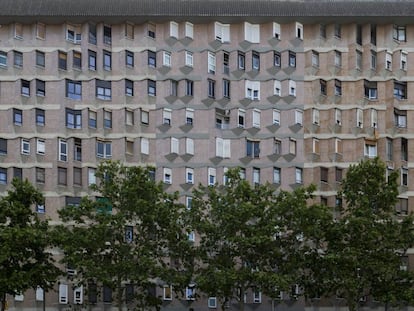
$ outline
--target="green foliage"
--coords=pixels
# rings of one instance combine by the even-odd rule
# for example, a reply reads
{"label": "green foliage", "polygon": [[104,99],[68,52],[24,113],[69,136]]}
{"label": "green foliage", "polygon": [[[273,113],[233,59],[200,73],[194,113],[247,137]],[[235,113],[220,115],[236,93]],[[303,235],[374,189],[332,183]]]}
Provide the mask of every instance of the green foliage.
{"label": "green foliage", "polygon": [[44,199],[41,193],[30,184],[27,180],[23,181],[15,178],[12,182],[12,189],[7,192],[7,195],[0,199],[0,289],[1,299],[7,294],[14,295],[22,293],[28,289],[39,286],[45,289],[52,287],[60,271],[55,266],[51,255],[48,251],[51,245],[48,222],[40,220],[37,215],[33,210],[34,204],[43,204]]}
{"label": "green foliage", "polygon": [[397,181],[398,173],[392,173],[387,180],[385,176],[386,166],[377,158],[372,160],[365,160],[356,165],[350,167],[345,179],[342,183],[342,194],[346,201],[347,205],[338,221],[332,224],[326,234],[327,241],[323,261],[324,273],[317,282],[324,290],[326,294],[337,294],[346,300],[350,310],[357,310],[364,297],[369,295],[384,303],[393,304],[400,302],[407,303],[413,292],[412,282],[414,281],[412,273],[400,269],[403,256],[414,241],[412,215],[408,216],[402,221],[395,217],[394,210],[397,200],[398,190]]}
{"label": "green foliage", "polygon": [[150,177],[150,168],[124,166],[118,162],[104,162],[98,167],[96,175],[98,182],[92,189],[103,199],[83,198],[79,206],[69,206],[62,208],[58,213],[65,224],[57,228],[58,242],[64,253],[63,263],[68,264],[77,270],[77,281],[85,285],[91,282],[109,287],[116,293],[117,306],[121,308],[125,300],[124,283],[133,284],[136,295],[132,298],[139,307],[158,306],[161,302],[159,298],[151,295],[151,289],[159,284],[161,280],[171,285],[180,280],[178,270],[171,267],[166,259],[170,256],[180,256],[190,246],[180,224],[180,219],[183,206],[176,203],[176,194],[170,195],[164,192],[161,184],[154,182]]}
{"label": "green foliage", "polygon": [[235,299],[240,301],[240,307],[243,308],[243,295],[248,290],[258,290],[271,297],[276,298],[280,290],[287,290],[293,285],[299,282],[306,268],[302,260],[306,254],[318,253],[314,243],[309,243],[308,239],[319,237],[323,228],[322,223],[329,213],[324,207],[314,206],[308,209],[307,202],[315,187],[299,189],[291,193],[283,191],[277,195],[269,184],[252,186],[245,180],[241,179],[238,170],[234,169],[227,172],[228,182],[223,186],[217,185],[208,187],[200,186],[194,193],[193,203],[189,215],[191,226],[199,235],[200,241],[196,248],[199,265],[195,269],[194,280],[199,289],[211,296],[217,296],[222,306]]}

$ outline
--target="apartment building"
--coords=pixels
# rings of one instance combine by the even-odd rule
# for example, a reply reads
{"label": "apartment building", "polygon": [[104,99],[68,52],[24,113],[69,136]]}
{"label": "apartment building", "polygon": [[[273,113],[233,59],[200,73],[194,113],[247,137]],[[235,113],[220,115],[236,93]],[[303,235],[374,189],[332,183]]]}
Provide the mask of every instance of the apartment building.
{"label": "apartment building", "polygon": [[[57,220],[57,209],[68,204],[78,204],[82,196],[94,195],[87,186],[95,182],[94,173],[99,162],[105,159],[119,160],[129,165],[154,165],[156,179],[162,181],[168,191],[179,191],[183,203],[191,204],[191,191],[198,184],[224,183],[226,169],[241,166],[241,174],[252,183],[270,182],[275,188],[289,190],[301,185],[312,183],[318,184],[318,199],[335,210],[343,204],[335,192],[349,165],[367,157],[381,156],[391,170],[399,170],[401,174],[400,202],[396,208],[401,215],[408,213],[413,196],[412,169],[413,110],[410,101],[414,69],[410,65],[414,49],[414,24],[410,20],[414,5],[411,1],[264,1],[198,1],[146,1],[44,1],[2,0],[0,18],[0,193],[7,190],[13,177],[27,178],[45,193],[46,203],[35,210],[42,216]],[[46,305],[49,310],[63,310],[89,299],[80,291],[63,282],[54,291],[46,294]],[[190,296],[177,299],[168,286],[156,293],[166,300],[162,310],[208,310],[218,308],[215,297],[192,303]],[[288,294],[278,302],[273,302],[257,293],[248,293],[246,310],[305,309],[305,302],[290,299]],[[36,309],[44,305],[41,289],[11,299],[10,309]],[[98,304],[101,309],[110,309],[110,292],[103,292]],[[335,301],[330,304],[339,307],[341,302]]]}

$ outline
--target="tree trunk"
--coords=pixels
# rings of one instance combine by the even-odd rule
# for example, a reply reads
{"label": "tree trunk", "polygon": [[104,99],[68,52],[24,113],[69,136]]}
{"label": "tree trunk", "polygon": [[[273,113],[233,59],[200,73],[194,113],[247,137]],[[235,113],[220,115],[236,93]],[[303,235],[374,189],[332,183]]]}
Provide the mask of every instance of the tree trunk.
{"label": "tree trunk", "polygon": [[2,294],[1,295],[1,311],[5,311],[6,309],[6,305],[7,303],[6,298],[6,294],[4,293]]}

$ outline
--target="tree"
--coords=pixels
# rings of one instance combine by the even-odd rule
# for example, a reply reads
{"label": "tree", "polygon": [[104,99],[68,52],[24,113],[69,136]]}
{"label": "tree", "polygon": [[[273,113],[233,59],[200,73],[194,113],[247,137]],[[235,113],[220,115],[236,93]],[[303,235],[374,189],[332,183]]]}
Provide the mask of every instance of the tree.
{"label": "tree", "polygon": [[60,218],[65,224],[57,228],[59,244],[64,254],[62,262],[76,269],[76,284],[88,286],[90,291],[94,291],[97,285],[114,290],[116,306],[121,309],[126,301],[135,304],[138,309],[149,307],[158,307],[162,301],[155,295],[154,288],[162,282],[173,284],[183,279],[181,273],[169,264],[168,256],[179,257],[187,252],[182,248],[189,247],[188,239],[183,231],[180,213],[184,207],[176,202],[176,195],[171,195],[164,192],[161,184],[155,182],[150,176],[151,168],[127,167],[117,162],[108,161],[100,164],[96,174],[98,183],[92,187],[98,197],[96,199],[84,197],[79,206],[66,206],[59,211]]}
{"label": "tree", "polygon": [[16,178],[12,182],[12,189],[7,192],[6,196],[0,199],[0,295],[2,303],[1,309],[5,311],[6,303],[6,294],[15,295],[20,294],[31,288],[35,289],[39,286],[45,290],[52,287],[56,279],[60,272],[54,264],[52,254],[47,250],[51,248],[50,233],[50,229],[47,221],[39,219],[37,215],[33,210],[34,204],[44,204],[44,198],[40,192],[36,189],[26,180],[22,181]]}
{"label": "tree", "polygon": [[300,258],[304,258],[306,252],[310,252],[312,247],[304,239],[304,234],[310,234],[319,223],[313,220],[318,213],[318,207],[307,209],[307,201],[315,187],[297,189],[291,193],[283,191],[277,194],[272,186],[268,184],[253,186],[241,178],[237,169],[227,171],[227,181],[225,185],[201,186],[194,192],[193,203],[189,211],[191,227],[198,233],[199,239],[197,246],[197,266],[194,272],[194,281],[198,289],[211,296],[217,297],[223,310],[227,304],[236,299],[239,304],[239,310],[244,310],[244,294],[251,290],[259,298],[262,293],[277,299],[281,290],[290,290],[300,279],[300,274],[306,269],[299,269]]}
{"label": "tree", "polygon": [[411,299],[413,292],[413,274],[400,268],[402,256],[406,255],[407,249],[413,245],[414,240],[413,219],[412,214],[400,220],[395,215],[394,209],[397,202],[398,188],[397,181],[398,173],[394,171],[386,179],[386,166],[377,158],[370,160],[363,160],[359,164],[350,166],[341,188],[339,195],[343,196],[346,202],[346,207],[342,212],[340,219],[333,223],[326,235],[327,243],[324,249],[323,264],[324,268],[317,281],[319,287],[324,288],[325,294],[337,295],[344,298],[350,311],[357,310],[368,295],[387,305],[399,302],[407,303],[407,299]]}

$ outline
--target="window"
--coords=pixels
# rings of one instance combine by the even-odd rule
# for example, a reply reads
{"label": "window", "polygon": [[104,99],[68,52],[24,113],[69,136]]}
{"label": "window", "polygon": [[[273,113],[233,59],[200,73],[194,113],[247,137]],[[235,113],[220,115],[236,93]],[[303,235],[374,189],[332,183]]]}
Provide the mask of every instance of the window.
{"label": "window", "polygon": [[211,79],[208,79],[208,97],[213,98],[215,98],[215,81]]}
{"label": "window", "polygon": [[22,126],[23,120],[22,110],[18,109],[13,109],[13,121],[15,125],[17,125]]}
{"label": "window", "polygon": [[7,183],[7,169],[5,168],[0,168],[0,184],[6,185]]}
{"label": "window", "polygon": [[189,154],[194,155],[194,140],[190,138],[186,138],[186,154]]}
{"label": "window", "polygon": [[153,51],[148,51],[148,66],[152,68],[156,68],[156,53]]}
{"label": "window", "polygon": [[20,23],[15,23],[14,26],[14,38],[19,39],[23,39],[23,25]]}
{"label": "window", "polygon": [[230,98],[230,80],[224,79],[223,80],[223,97],[228,98]]}
{"label": "window", "polygon": [[295,183],[298,184],[302,184],[303,182],[303,169],[301,168],[295,168]]}
{"label": "window", "polygon": [[208,185],[215,185],[216,181],[216,169],[214,168],[208,168]]}
{"label": "window", "polygon": [[401,186],[408,186],[408,168],[406,167],[401,167],[401,173],[400,171],[401,179]]}
{"label": "window", "polygon": [[174,97],[178,96],[178,81],[174,80],[170,80],[170,96],[174,96]]}
{"label": "window", "polygon": [[408,99],[407,98],[407,82],[394,81],[394,97],[400,100]]}
{"label": "window", "polygon": [[394,25],[393,28],[393,39],[401,42],[405,42],[406,40],[406,26],[398,25]]}
{"label": "window", "polygon": [[279,80],[275,80],[274,83],[274,95],[279,96],[279,98],[282,94],[281,86],[281,82]]}
{"label": "window", "polygon": [[230,24],[224,24],[217,22],[216,21],[214,25],[215,33],[215,39],[223,43],[226,42],[230,42]]}
{"label": "window", "polygon": [[343,169],[336,167],[335,170],[335,181],[338,182],[342,182],[343,176]]}
{"label": "window", "polygon": [[179,27],[178,23],[174,22],[175,21],[171,21],[170,24],[170,36],[176,38],[178,38],[179,28]]}
{"label": "window", "polygon": [[37,154],[41,154],[41,155],[45,154],[46,150],[46,141],[43,139],[40,138],[36,139],[36,152]]}
{"label": "window", "polygon": [[213,309],[217,308],[217,301],[216,297],[209,297],[208,300],[208,308],[212,308]]}
{"label": "window", "polygon": [[289,153],[295,155],[296,153],[296,140],[292,138],[290,138],[289,141]]}
{"label": "window", "polygon": [[400,69],[406,71],[407,69],[407,54],[408,56],[407,52],[403,51],[401,51],[400,56]]}
{"label": "window", "polygon": [[370,27],[370,40],[371,44],[376,45],[377,41],[377,28],[375,24],[371,24]]}
{"label": "window", "polygon": [[151,96],[156,96],[156,81],[152,80],[148,80],[148,95]]}
{"label": "window", "polygon": [[30,81],[25,80],[21,80],[21,95],[26,96],[30,96]]}
{"label": "window", "polygon": [[213,74],[215,74],[216,68],[216,58],[215,53],[211,52],[208,52],[208,73]]}
{"label": "window", "polygon": [[255,51],[253,51],[252,54],[252,69],[255,70],[260,70],[260,53]]}
{"label": "window", "polygon": [[97,115],[96,111],[90,110],[89,109],[88,116],[88,124],[90,128],[96,128],[97,126]]}
{"label": "window", "polygon": [[376,81],[372,81],[364,80],[364,95],[369,99],[377,99],[377,83]]}
{"label": "window", "polygon": [[258,158],[260,157],[260,142],[258,141],[247,140],[246,143],[246,155],[247,157]]}
{"label": "window", "polygon": [[63,70],[67,70],[67,53],[62,51],[58,51],[58,68]]}
{"label": "window", "polygon": [[262,299],[261,294],[261,292],[257,290],[254,290],[253,295],[253,303],[261,303]]}
{"label": "window", "polygon": [[292,80],[289,80],[289,95],[292,96],[296,97],[296,81]]}
{"label": "window", "polygon": [[357,24],[356,27],[356,42],[358,45],[362,45],[362,26],[361,24]]}
{"label": "window", "polygon": [[390,70],[392,70],[392,56],[393,56],[391,52],[386,52],[385,63],[385,69]]}
{"label": "window", "polygon": [[274,52],[273,63],[274,66],[277,67],[281,67],[281,56],[280,52]]}
{"label": "window", "polygon": [[96,156],[100,158],[111,158],[112,156],[112,146],[111,142],[103,141],[98,140],[96,143]]}
{"label": "window", "polygon": [[281,155],[282,153],[282,144],[281,140],[275,138],[274,140],[273,153],[276,155]]}
{"label": "window", "polygon": [[338,51],[334,51],[334,65],[338,67],[341,67],[342,65],[342,53]]}
{"label": "window", "polygon": [[230,54],[227,52],[223,52],[223,73],[228,75],[230,72]]}
{"label": "window", "polygon": [[[44,68],[45,66],[45,53],[40,51],[36,51],[36,66],[38,66]],[[1,60],[1,56],[0,59],[0,64],[2,64]],[[7,65],[7,64],[8,63],[4,64]]]}
{"label": "window", "polygon": [[387,138],[386,141],[386,160],[391,161],[393,160],[393,140],[391,138]]}
{"label": "window", "polygon": [[96,175],[95,177],[96,169],[94,168],[88,168],[88,185],[96,184]]}
{"label": "window", "polygon": [[356,52],[356,69],[358,70],[362,70],[363,65],[362,64],[362,52],[358,50]]}
{"label": "window", "polygon": [[185,65],[188,66],[193,67],[193,53],[189,51],[185,51]]}
{"label": "window", "polygon": [[82,86],[81,81],[75,81],[66,79],[66,97],[77,100],[80,100],[82,95]]}
{"label": "window", "polygon": [[67,128],[76,129],[81,129],[82,125],[82,111],[80,110],[75,110],[67,108],[66,109],[66,126]]}
{"label": "window", "polygon": [[295,110],[295,124],[301,125],[302,127],[303,123],[303,111],[299,110]]}
{"label": "window", "polygon": [[340,126],[342,123],[342,111],[340,109],[336,108],[335,109],[335,123]]}
{"label": "window", "polygon": [[312,141],[312,152],[316,154],[320,154],[320,148],[319,139],[313,138]]}
{"label": "window", "polygon": [[342,140],[338,139],[337,137],[334,142],[335,144],[335,153],[340,154],[342,154],[343,150],[342,145]]}
{"label": "window", "polygon": [[261,111],[257,109],[254,109],[252,112],[252,126],[256,128],[260,128],[261,118]]}
{"label": "window", "polygon": [[194,169],[190,168],[186,168],[186,183],[189,184],[194,184]]}
{"label": "window", "polygon": [[342,94],[342,84],[340,80],[335,79],[334,84],[335,82],[334,87],[334,92],[336,96],[341,96]]}
{"label": "window", "polygon": [[320,181],[323,182],[327,183],[328,182],[329,170],[327,167],[321,167],[320,170]]}
{"label": "window", "polygon": [[82,143],[81,139],[77,138],[75,138],[74,141],[74,160],[77,161],[82,161]]}
{"label": "window", "polygon": [[67,144],[66,140],[62,139],[59,139],[58,142],[58,160],[61,161],[66,162],[68,159],[68,151]]}
{"label": "window", "polygon": [[320,24],[319,27],[319,31],[320,37],[326,39],[326,25],[324,24]]}
{"label": "window", "polygon": [[260,100],[260,81],[252,81],[246,80],[245,82],[246,98],[253,100]]}
{"label": "window", "polygon": [[188,96],[193,96],[194,82],[190,80],[185,80],[185,95]]}
{"label": "window", "polygon": [[169,168],[163,168],[163,182],[167,184],[172,184],[172,170]]}
{"label": "window", "polygon": [[59,167],[58,168],[58,185],[67,185],[67,168]]}
{"label": "window", "polygon": [[341,25],[339,24],[335,24],[334,27],[334,36],[337,38],[341,38]]}
{"label": "window", "polygon": [[13,178],[18,178],[16,179],[22,180],[23,178],[23,173],[22,168],[14,167],[13,168]]}
{"label": "window", "polygon": [[126,66],[131,68],[134,67],[134,53],[130,51],[126,51],[125,54],[125,62]]}
{"label": "window", "polygon": [[96,79],[95,81],[96,87],[96,96],[98,99],[105,100],[111,100],[111,92],[112,94],[111,87],[111,81],[100,80]]}
{"label": "window", "polygon": [[41,168],[37,167],[36,170],[36,182],[39,183],[45,183],[45,168]]}
{"label": "window", "polygon": [[70,24],[66,25],[66,40],[76,44],[80,44],[81,42],[81,27],[77,25],[68,25]]}
{"label": "window", "polygon": [[377,156],[377,146],[375,142],[369,141],[365,141],[365,150],[364,155],[368,157],[372,158]]}
{"label": "window", "polygon": [[[396,210],[397,214],[402,215],[408,215],[408,199],[406,198],[399,198],[396,206]],[[408,263],[406,263],[399,268],[403,268],[403,270],[406,270],[407,268]]]}
{"label": "window", "polygon": [[44,81],[37,79],[36,80],[36,95],[39,96],[45,96],[45,81]]}
{"label": "window", "polygon": [[174,137],[171,137],[170,146],[171,153],[179,154],[179,139]]}
{"label": "window", "polygon": [[312,51],[311,59],[312,63],[312,66],[317,67],[319,67],[319,53],[315,51]]}
{"label": "window", "polygon": [[219,157],[226,158],[230,158],[231,156],[231,140],[229,139],[224,139],[217,137],[216,138],[216,156]]}
{"label": "window", "polygon": [[253,184],[260,184],[260,169],[258,168],[253,168],[253,175],[252,173],[253,180]]}
{"label": "window", "polygon": [[96,70],[96,52],[94,51],[88,50],[88,68],[91,70]]}
{"label": "window", "polygon": [[186,117],[185,122],[188,125],[193,125],[194,121],[194,109],[188,108],[186,108],[185,117]]}
{"label": "window", "polygon": [[104,121],[103,119],[104,128],[112,128],[112,112],[108,110],[105,109],[104,112]]}
{"label": "window", "polygon": [[375,109],[371,109],[371,127],[373,128],[377,128],[378,126],[378,111]]}
{"label": "window", "polygon": [[82,184],[82,169],[78,167],[74,167],[73,170],[73,184],[77,186],[81,186]]}
{"label": "window", "polygon": [[80,69],[82,68],[81,53],[79,52],[73,51],[73,68]]}
{"label": "window", "polygon": [[195,300],[196,295],[195,290],[195,284],[191,284],[187,287],[186,288],[186,300]]}
{"label": "window", "polygon": [[2,138],[0,138],[0,155],[6,155],[7,153],[7,140]]}
{"label": "window", "polygon": [[96,29],[96,25],[92,23],[88,23],[88,43],[96,45],[97,43],[97,37],[96,33],[97,33]]}
{"label": "window", "polygon": [[126,79],[125,80],[125,95],[130,96],[134,96],[134,92],[133,81]]}
{"label": "window", "polygon": [[312,110],[312,123],[316,125],[319,125],[320,119],[320,117],[319,110],[314,108]]}
{"label": "window", "polygon": [[243,128],[245,127],[246,113],[244,109],[238,109],[238,127]]}
{"label": "window", "polygon": [[291,51],[290,50],[288,55],[289,57],[289,66],[292,67],[296,67],[296,53]]}
{"label": "window", "polygon": [[394,108],[394,114],[395,122],[395,126],[399,128],[406,128],[407,126],[407,111],[405,110],[401,110]]}
{"label": "window", "polygon": [[242,52],[238,51],[238,69],[241,70],[245,70],[245,54]]}
{"label": "window", "polygon": [[281,37],[281,28],[279,23],[273,22],[273,37],[277,39],[280,39]]}
{"label": "window", "polygon": [[272,123],[275,125],[280,125],[280,123],[281,115],[279,110],[273,109],[272,114]]}
{"label": "window", "polygon": [[273,170],[273,183],[278,184],[282,183],[281,182],[281,169],[276,167],[274,167]]}
{"label": "window", "polygon": [[163,111],[163,124],[171,125],[172,117],[172,110],[167,108],[164,108]]}
{"label": "window", "polygon": [[17,51],[13,51],[14,59],[14,66],[19,67],[19,68],[23,67],[23,53]]}
{"label": "window", "polygon": [[68,302],[68,285],[64,284],[59,284],[59,303],[62,304],[67,304]]}
{"label": "window", "polygon": [[44,126],[45,124],[45,111],[42,109],[36,108],[35,111],[35,115],[36,125],[39,126]]}
{"label": "window", "polygon": [[250,42],[253,43],[260,43],[260,24],[251,24],[247,22],[245,22],[244,25],[244,32],[245,40]]}
{"label": "window", "polygon": [[408,161],[408,140],[405,138],[401,138],[401,160],[406,161]]}
{"label": "window", "polygon": [[7,67],[7,53],[3,51],[0,51],[0,66],[5,67]]}
{"label": "window", "polygon": [[194,29],[193,30],[194,26],[192,23],[188,22],[186,22],[185,25],[185,35],[188,39],[189,38],[193,39]]}
{"label": "window", "polygon": [[144,125],[148,125],[149,123],[149,112],[144,110],[141,110],[141,123]]}
{"label": "window", "polygon": [[112,33],[111,26],[105,25],[104,24],[103,31],[103,40],[104,44],[111,45],[112,41]]}
{"label": "window", "polygon": [[131,23],[127,23],[129,22],[125,23],[125,37],[132,40],[134,39],[134,25]]}
{"label": "window", "polygon": [[302,40],[303,40],[303,25],[300,23],[296,22],[295,24],[296,28],[296,37]]}
{"label": "window", "polygon": [[149,139],[144,137],[142,138],[141,139],[141,153],[144,154],[148,155],[149,153]]}
{"label": "window", "polygon": [[147,28],[147,33],[148,37],[155,39],[156,37],[156,25],[151,23],[148,23]]}
{"label": "window", "polygon": [[363,121],[364,119],[363,114],[363,110],[359,108],[357,108],[356,111],[356,127],[361,128],[363,128]]}
{"label": "window", "polygon": [[171,57],[171,52],[165,51],[163,53],[163,65],[169,67],[171,67],[171,62],[172,64]]}
{"label": "window", "polygon": [[30,153],[30,140],[28,139],[21,139],[21,153],[25,155],[29,155]]}
{"label": "window", "polygon": [[112,66],[112,59],[111,52],[104,50],[103,53],[103,66],[104,70],[110,71]]}

